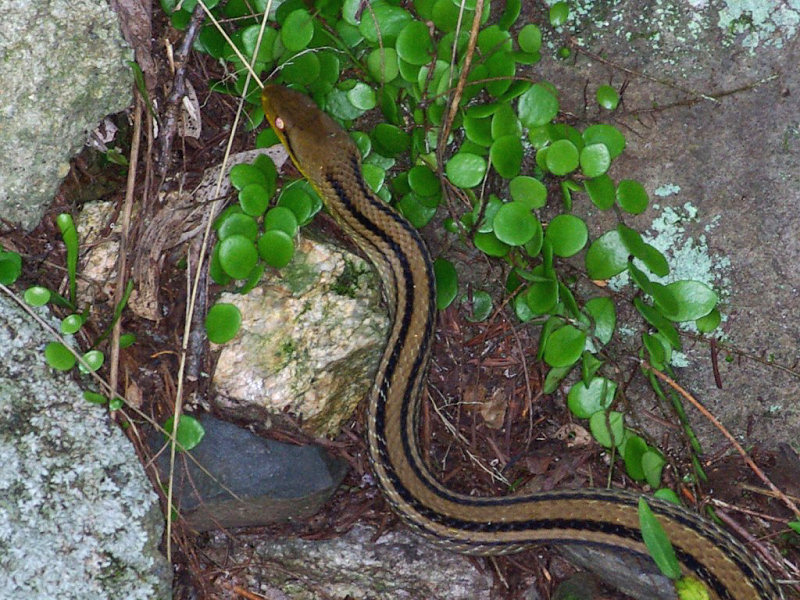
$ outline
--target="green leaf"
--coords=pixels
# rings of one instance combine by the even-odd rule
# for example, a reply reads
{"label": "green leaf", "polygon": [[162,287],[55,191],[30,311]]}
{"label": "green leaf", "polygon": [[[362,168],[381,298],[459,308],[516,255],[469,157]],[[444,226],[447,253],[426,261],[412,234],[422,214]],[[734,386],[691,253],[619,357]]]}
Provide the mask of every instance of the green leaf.
{"label": "green leaf", "polygon": [[367,67],[370,74],[375,80],[384,84],[395,80],[399,76],[398,52],[393,48],[387,48],[381,47],[373,50],[367,57]]}
{"label": "green leaf", "polygon": [[619,95],[616,89],[609,85],[602,85],[597,89],[596,96],[598,104],[603,108],[607,110],[615,110],[619,102]]}
{"label": "green leaf", "polygon": [[675,591],[677,592],[679,600],[710,600],[709,590],[703,582],[691,576],[684,576],[675,581]]}
{"label": "green leaf", "polygon": [[125,333],[119,336],[119,348],[126,348],[132,346],[136,341],[136,335],[133,333]]}
{"label": "green leaf", "polygon": [[569,5],[564,1],[559,1],[551,6],[549,12],[549,18],[550,24],[554,27],[558,27],[564,24],[569,17]]}
{"label": "green leaf", "polygon": [[681,575],[681,569],[674,550],[663,527],[650,508],[644,497],[640,497],[638,509],[640,526],[644,542],[652,558],[663,574],[673,580],[678,579]]}
{"label": "green leaf", "polygon": [[417,196],[415,193],[411,192],[404,195],[397,204],[398,210],[417,228],[421,228],[428,224],[435,214],[436,210],[436,203],[432,206],[428,203],[424,197]]}
{"label": "green leaf", "polygon": [[[544,278],[543,280],[534,282],[525,294],[526,303],[530,311],[535,315],[541,315],[546,314],[552,311],[557,303],[559,298],[559,288],[557,279],[553,278]],[[543,274],[543,268],[539,266],[533,271],[539,274]]]}
{"label": "green leaf", "polygon": [[586,333],[571,325],[566,325],[558,329],[548,336],[544,351],[544,359],[547,364],[553,367],[565,367],[574,364],[580,357],[584,349],[586,338]]}
{"label": "green leaf", "polygon": [[588,144],[580,151],[580,163],[581,169],[584,175],[589,178],[593,178],[598,177],[606,173],[611,163],[611,158],[607,147],[603,143]]}
{"label": "green leaf", "polygon": [[594,280],[606,280],[620,273],[627,268],[629,252],[621,239],[617,230],[612,230],[605,233],[591,244],[586,254],[585,261],[587,272],[590,278]]}
{"label": "green leaf", "polygon": [[584,186],[593,204],[601,210],[607,210],[613,206],[616,198],[616,187],[612,179],[608,175],[604,174],[597,177],[584,181]]}
{"label": "green leaf", "polygon": [[672,489],[666,488],[661,488],[654,492],[653,496],[659,499],[667,501],[677,505],[681,505],[680,500],[677,495]]}
{"label": "green leaf", "polygon": [[569,390],[567,403],[570,410],[577,418],[589,418],[598,411],[604,411],[612,405],[615,396],[617,385],[616,383],[603,377],[594,377],[587,386],[581,381],[576,382]]}
{"label": "green leaf", "polygon": [[542,35],[539,27],[531,23],[526,25],[519,31],[517,41],[518,39],[519,48],[525,52],[532,53],[538,52],[541,46],[542,40]]}
{"label": "green leaf", "polygon": [[669,284],[665,287],[675,300],[678,308],[673,312],[661,309],[664,316],[673,321],[680,322],[695,320],[708,315],[715,307],[718,301],[718,296],[709,286],[699,281],[687,280],[681,280]]}
{"label": "green leaf", "polygon": [[711,312],[706,315],[695,320],[695,325],[700,333],[710,333],[716,329],[721,323],[721,315],[718,309],[714,308]]}
{"label": "green leaf", "polygon": [[647,322],[654,327],[665,336],[666,340],[676,349],[681,349],[681,344],[679,334],[673,325],[653,307],[644,303],[640,298],[636,297],[634,300],[634,305]]}
{"label": "green leaf", "polygon": [[106,396],[102,394],[88,390],[84,390],[83,395],[84,399],[93,404],[101,405],[106,404],[107,400]]}
{"label": "green leaf", "polygon": [[669,266],[666,259],[663,254],[651,245],[644,242],[640,234],[636,231],[620,223],[617,227],[617,230],[623,243],[627,248],[630,254],[642,261],[647,268],[655,275],[661,277],[668,275],[669,271]]}
{"label": "green leaf", "polygon": [[61,322],[60,327],[60,332],[66,335],[71,335],[79,331],[84,323],[84,318],[79,314],[74,314],[66,316]]}
{"label": "green leaf", "polygon": [[458,290],[458,277],[457,272],[453,264],[449,261],[443,258],[439,258],[434,261],[434,272],[436,281],[437,301],[437,309],[443,310],[449,306],[456,297]]}
{"label": "green leaf", "polygon": [[24,291],[24,300],[31,306],[37,307],[45,305],[50,300],[51,294],[50,290],[41,286],[33,286]]}
{"label": "green leaf", "polygon": [[208,311],[205,321],[205,328],[209,341],[218,344],[226,343],[235,337],[241,325],[241,314],[239,310],[235,305],[228,303],[216,303]]}
{"label": "green leaf", "polygon": [[579,252],[585,245],[588,239],[588,228],[582,219],[570,214],[560,214],[553,218],[546,228],[544,238],[552,244],[553,251],[557,256],[564,257],[569,257]]}
{"label": "green leaf", "polygon": [[485,320],[491,314],[493,306],[491,296],[486,292],[482,290],[478,290],[471,293],[471,298],[465,294],[461,299],[461,304],[470,303],[472,309],[470,314],[466,315],[467,320],[473,322],[479,322]]}
{"label": "green leaf", "polygon": [[387,123],[380,123],[372,130],[371,137],[376,150],[381,154],[385,156],[395,156],[405,152],[410,148],[411,140],[410,136],[400,128],[394,125]]}
{"label": "green leaf", "polygon": [[[205,434],[204,429],[199,421],[190,415],[184,414],[180,416],[175,434],[176,447],[180,451],[189,451],[196,447],[202,440]],[[175,427],[174,422],[174,417],[170,417],[164,424],[163,427],[166,432],[165,438],[168,443]]]}
{"label": "green leaf", "polygon": [[18,279],[21,274],[22,261],[21,257],[18,253],[14,252],[0,250],[0,282],[4,285],[11,285]]}
{"label": "green leaf", "polygon": [[520,119],[524,126],[530,129],[549,123],[558,114],[559,106],[558,100],[551,92],[549,88],[542,84],[535,84],[520,96],[518,103],[518,114]]}
{"label": "green leaf", "polygon": [[647,193],[644,188],[638,181],[632,180],[621,180],[618,185],[617,190],[617,201],[622,209],[632,214],[640,214],[646,210],[649,200]]}
{"label": "green leaf", "polygon": [[376,106],[377,102],[374,90],[366,84],[362,82],[358,82],[353,88],[347,91],[347,97],[351,104],[360,110],[365,111],[370,110]]}
{"label": "green leaf", "polygon": [[509,251],[510,247],[496,237],[494,233],[490,232],[477,232],[472,240],[477,248],[489,256],[500,257],[505,256]]}
{"label": "green leaf", "polygon": [[244,213],[253,217],[257,217],[263,214],[267,207],[269,202],[269,197],[265,188],[259,184],[248,184],[240,190],[238,195],[239,203]]}
{"label": "green leaf", "polygon": [[317,211],[314,208],[314,203],[311,197],[302,186],[294,185],[284,187],[276,205],[288,208],[294,213],[299,225],[302,226],[308,223]]}
{"label": "green leaf", "polygon": [[635,481],[642,481],[646,478],[642,464],[642,458],[648,448],[647,444],[644,439],[637,435],[629,435],[620,449],[620,452],[625,462],[627,474]]}
{"label": "green leaf", "polygon": [[258,261],[258,254],[252,240],[241,234],[233,234],[219,242],[219,258],[220,264],[225,273],[234,279],[245,279]]}
{"label": "green leaf", "polygon": [[545,161],[548,170],[555,175],[562,176],[574,171],[578,167],[579,161],[579,152],[575,145],[570,141],[565,139],[554,141],[547,150]]}
{"label": "green leaf", "polygon": [[258,255],[270,266],[277,268],[281,268],[288,265],[294,255],[294,244],[292,238],[284,231],[273,229],[275,230],[266,231],[259,239],[257,244],[258,248]]}
{"label": "green leaf", "polygon": [[547,189],[545,185],[535,178],[528,176],[516,176],[509,183],[509,192],[512,200],[526,204],[530,209],[534,209],[544,207],[547,201]]}
{"label": "green leaf", "polygon": [[75,227],[74,222],[70,214],[66,213],[58,214],[56,221],[67,249],[67,267],[69,279],[69,301],[74,304],[76,300],[78,248],[79,244],[77,231]]}
{"label": "green leaf", "polygon": [[47,363],[53,368],[60,371],[69,371],[76,363],[76,358],[70,350],[60,342],[49,342],[45,348],[45,358]]}
{"label": "green leaf", "polygon": [[89,372],[93,372],[100,368],[104,362],[105,356],[101,351],[94,349],[96,350],[91,350],[85,353],[82,358],[87,367],[79,363],[78,367],[80,372],[85,374]]}
{"label": "green leaf", "polygon": [[292,52],[297,52],[304,49],[309,45],[314,33],[314,28],[311,16],[307,10],[303,9],[297,9],[290,13],[286,18],[280,30],[281,39],[286,49]]}
{"label": "green leaf", "polygon": [[258,225],[253,217],[240,213],[229,213],[226,217],[220,224],[217,233],[219,239],[224,240],[233,235],[240,235],[245,237],[252,242],[256,239],[258,232]]}
{"label": "green leaf", "polygon": [[596,357],[590,352],[585,350],[582,354],[581,367],[581,381],[587,386],[595,376],[598,370],[603,366],[604,362]]}
{"label": "green leaf", "polygon": [[413,65],[421,66],[430,62],[433,51],[433,45],[428,28],[424,22],[416,20],[412,20],[405,25],[398,35],[395,47],[398,55],[401,59]]}
{"label": "green leaf", "polygon": [[587,146],[594,143],[603,143],[608,149],[612,160],[618,156],[624,150],[626,143],[625,137],[619,130],[612,126],[607,124],[597,124],[587,127],[584,131],[582,136]]}
{"label": "green leaf", "polygon": [[524,203],[514,201],[501,205],[494,216],[493,225],[494,232],[499,240],[512,246],[520,246],[532,239],[539,227],[537,218]]}
{"label": "green leaf", "polygon": [[663,468],[666,462],[662,455],[649,447],[642,457],[642,466],[647,483],[653,488],[658,487],[661,483],[661,476]]}
{"label": "green leaf", "polygon": [[589,425],[591,433],[598,443],[604,447],[609,448],[619,446],[622,442],[624,438],[624,422],[623,415],[615,410],[608,413],[601,411],[593,414],[589,419]]}
{"label": "green leaf", "polygon": [[522,144],[518,135],[508,135],[497,138],[490,147],[490,159],[492,164],[499,175],[506,179],[510,179],[518,175],[522,164],[523,154],[523,149]]}
{"label": "green leaf", "polygon": [[265,174],[261,169],[251,164],[244,163],[232,166],[229,176],[231,183],[236,189],[241,191],[246,186],[252,184],[258,184],[267,189],[269,183]]}
{"label": "green leaf", "polygon": [[436,175],[431,169],[426,166],[419,165],[412,168],[408,171],[408,182],[411,189],[420,196],[428,197],[441,195],[441,185]]}
{"label": "green leaf", "polygon": [[285,232],[288,236],[293,237],[296,233],[298,229],[298,222],[294,213],[288,208],[282,206],[278,206],[269,210],[265,215],[263,225],[265,231],[278,230]]}
{"label": "green leaf", "polygon": [[594,322],[594,327],[593,334],[603,345],[608,344],[611,339],[615,329],[616,323],[616,315],[614,302],[610,298],[601,296],[590,299],[584,305],[584,309]]}
{"label": "green leaf", "polygon": [[787,524],[793,531],[794,531],[799,534],[800,534],[800,521],[792,521]]}
{"label": "green leaf", "polygon": [[482,157],[471,153],[459,152],[452,156],[445,165],[445,172],[449,180],[457,187],[465,189],[477,186],[482,181],[486,171],[486,160]]}

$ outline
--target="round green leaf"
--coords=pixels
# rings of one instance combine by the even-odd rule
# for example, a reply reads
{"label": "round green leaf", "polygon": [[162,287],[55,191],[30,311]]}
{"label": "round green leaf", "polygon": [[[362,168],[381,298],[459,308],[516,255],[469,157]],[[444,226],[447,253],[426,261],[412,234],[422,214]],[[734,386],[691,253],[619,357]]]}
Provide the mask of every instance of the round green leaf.
{"label": "round green leaf", "polygon": [[612,207],[616,198],[616,187],[612,179],[605,173],[600,176],[584,181],[584,186],[593,204],[601,210],[606,210]]}
{"label": "round green leaf", "polygon": [[468,114],[464,118],[463,124],[467,139],[482,146],[490,146],[493,141],[491,129],[491,119]]}
{"label": "round green leaf", "polygon": [[420,196],[438,196],[441,192],[441,185],[435,173],[426,166],[419,165],[412,168],[408,171],[408,182],[411,189]]}
{"label": "round green leaf", "polygon": [[456,269],[450,261],[442,258],[439,258],[434,261],[434,272],[436,281],[437,301],[437,309],[442,310],[448,307],[456,297],[458,289],[458,277]]}
{"label": "round green leaf", "polygon": [[384,83],[390,82],[397,78],[399,74],[398,56],[395,48],[375,48],[367,57],[367,67],[370,74],[375,80]]}
{"label": "round green leaf", "polygon": [[509,52],[497,52],[489,57],[484,64],[488,70],[488,77],[494,79],[486,83],[486,89],[493,97],[499,97],[505,93],[511,85],[512,79],[516,72],[516,62],[513,53]]}
{"label": "round green leaf", "polygon": [[518,38],[519,48],[525,52],[532,53],[538,52],[541,46],[542,36],[540,29],[534,24],[527,24],[519,31]]}
{"label": "round green leaf", "polygon": [[284,231],[288,236],[294,236],[298,229],[298,223],[295,214],[288,208],[282,206],[278,206],[271,209],[265,214],[263,227],[265,231],[276,230]]}
{"label": "round green leaf", "polygon": [[376,149],[382,154],[386,156],[394,156],[407,151],[410,147],[411,140],[409,135],[400,128],[394,125],[386,123],[380,123],[373,130],[371,136]]}
{"label": "round green leaf", "polygon": [[121,335],[120,334],[119,343],[120,348],[126,348],[132,346],[136,341],[136,335],[133,333],[125,333]]}
{"label": "round green leaf", "polygon": [[275,229],[266,232],[258,239],[258,253],[267,264],[275,268],[281,268],[289,264],[294,254],[294,244],[292,239],[286,232]]}
{"label": "round green leaf", "polygon": [[623,243],[616,229],[605,233],[591,244],[586,254],[585,261],[587,272],[590,278],[594,280],[606,280],[620,273],[627,268],[629,252]]}
{"label": "round green leaf", "polygon": [[500,257],[505,256],[508,252],[510,248],[509,246],[497,238],[494,233],[488,232],[476,232],[473,242],[477,248],[489,256]]}
{"label": "round green leaf", "polygon": [[395,47],[398,55],[401,59],[411,64],[420,66],[430,62],[433,50],[433,46],[428,28],[424,22],[417,20],[412,20],[403,27],[398,36]]}
{"label": "round green leaf", "polygon": [[491,135],[494,140],[504,136],[512,135],[520,139],[522,132],[521,124],[516,114],[509,104],[501,104],[494,112],[491,119]]}
{"label": "round green leaf", "polygon": [[552,94],[549,88],[542,84],[535,84],[520,96],[518,103],[518,114],[520,119],[524,126],[530,129],[549,123],[558,114],[559,104],[557,98]]}
{"label": "round green leaf", "polygon": [[257,217],[263,214],[268,205],[269,197],[266,188],[259,184],[248,184],[240,190],[238,195],[239,203],[244,213],[253,217]]}
{"label": "round green leaf", "polygon": [[445,171],[448,178],[455,186],[466,189],[477,186],[483,179],[486,172],[486,162],[484,158],[475,154],[464,152],[459,152],[450,158],[445,166]]}
{"label": "round green leaf", "polygon": [[704,316],[696,319],[695,324],[699,332],[704,333],[709,333],[715,330],[721,324],[721,316],[718,309],[714,308],[711,312]]}
{"label": "round green leaf", "polygon": [[576,382],[569,390],[567,403],[570,410],[577,418],[589,418],[598,411],[603,411],[610,407],[614,399],[617,386],[615,382],[603,377],[594,377],[587,386],[581,381]]}
{"label": "round green leaf", "polygon": [[351,104],[360,110],[365,111],[370,110],[375,107],[377,102],[374,90],[366,84],[362,82],[358,82],[354,87],[347,92],[347,97]]}
{"label": "round green leaf", "polygon": [[486,292],[482,290],[477,290],[472,293],[471,299],[465,294],[461,299],[461,304],[471,303],[471,314],[466,315],[467,320],[473,322],[479,322],[488,318],[492,311],[493,306],[491,296]]}
{"label": "round green leaf", "polygon": [[60,371],[68,371],[75,365],[76,359],[70,350],[60,342],[49,342],[45,348],[45,358],[47,363],[53,368]]}
{"label": "round green leaf", "polygon": [[575,145],[567,139],[562,139],[554,142],[548,147],[545,157],[545,163],[548,170],[555,175],[562,176],[567,174],[575,170],[579,163],[579,152]]}
{"label": "round green leaf", "polygon": [[[528,290],[524,295],[526,304],[530,312],[534,315],[541,315],[550,313],[557,303],[559,298],[558,280],[554,279],[547,279],[542,281],[538,281],[531,284]],[[542,270],[540,270],[538,275],[542,275]]]}
{"label": "round green leaf", "polygon": [[268,185],[267,177],[262,170],[252,164],[242,163],[232,167],[229,176],[232,184],[237,190],[241,190],[246,186],[252,184],[258,184],[266,188]]}
{"label": "round green leaf", "polygon": [[642,185],[638,181],[632,180],[621,180],[618,185],[617,190],[617,201],[622,209],[632,214],[640,214],[646,210],[649,200],[647,193]]}
{"label": "round green leaf", "polygon": [[626,143],[624,135],[613,126],[606,124],[596,124],[586,128],[583,133],[583,139],[587,145],[595,143],[603,143],[608,149],[612,160],[624,150]]}
{"label": "round green leaf", "polygon": [[219,258],[220,264],[225,273],[234,279],[242,279],[246,278],[256,264],[258,259],[258,254],[252,240],[241,234],[234,234],[219,242]]}
{"label": "round green leaf", "polygon": [[297,52],[306,48],[312,39],[314,32],[313,22],[311,16],[307,10],[303,9],[297,9],[290,13],[286,18],[280,30],[281,39],[286,49],[293,52]]}
{"label": "round green leaf", "polygon": [[578,361],[584,349],[586,338],[586,333],[571,325],[564,325],[550,334],[545,342],[544,355],[544,359],[547,364],[553,367],[565,367],[573,364]]}
{"label": "round green leaf", "polygon": [[647,444],[644,439],[637,435],[629,435],[620,449],[620,452],[625,462],[627,474],[636,481],[643,481],[645,478],[644,470],[642,466],[642,458],[648,448]]}
{"label": "round green leaf", "polygon": [[397,204],[398,209],[416,228],[420,228],[426,225],[433,217],[436,211],[436,207],[423,202],[423,198],[412,192],[403,196]]}
{"label": "round green leaf", "polygon": [[490,159],[492,164],[499,175],[506,179],[510,179],[518,175],[521,167],[523,155],[523,149],[522,144],[518,135],[506,135],[495,140],[490,147]]}
{"label": "round green leaf", "polygon": [[217,303],[210,308],[205,319],[205,328],[209,341],[218,344],[226,343],[235,337],[241,325],[241,314],[239,310],[235,305],[228,303]]}
{"label": "round green leaf", "polygon": [[557,256],[566,257],[572,256],[581,250],[585,245],[588,239],[588,228],[582,219],[570,214],[563,214],[555,216],[548,225],[545,231],[545,240],[549,240],[552,245],[553,251]]}
{"label": "round green leaf", "polygon": [[619,95],[616,89],[609,85],[601,85],[596,92],[596,98],[599,105],[603,108],[609,110],[615,110],[619,102]]}
{"label": "round green leaf", "polygon": [[220,240],[224,240],[233,235],[239,235],[243,236],[252,242],[255,241],[258,234],[258,224],[251,216],[240,213],[230,213],[220,224],[217,233]]}
{"label": "round green leaf", "polygon": [[616,317],[614,301],[607,297],[596,297],[587,301],[584,305],[585,312],[591,317],[594,322],[594,327],[593,336],[599,340],[603,345],[608,344],[612,337],[616,324]]}
{"label": "round green leaf", "polygon": [[316,53],[301,51],[282,62],[282,73],[285,80],[296,84],[306,86],[317,80],[321,71],[320,61]]}
{"label": "round green leaf", "polygon": [[662,310],[663,315],[673,321],[680,322],[698,319],[707,315],[714,309],[718,301],[718,296],[709,286],[699,281],[687,280],[680,280],[667,285],[667,290],[676,301],[677,307],[676,311],[668,314]]}
{"label": "round green leaf", "polygon": [[87,364],[88,368],[82,364],[78,364],[80,373],[94,372],[101,367],[105,359],[104,354],[100,351],[95,349],[87,352],[83,355],[83,361]]}
{"label": "round green leaf", "polygon": [[604,412],[596,412],[589,418],[590,431],[599,444],[607,448],[618,446],[624,440],[624,421],[622,413],[612,411],[607,414]]}
{"label": "round green leaf", "polygon": [[[184,414],[180,416],[175,434],[176,447],[180,451],[187,451],[192,449],[198,445],[203,439],[205,432],[200,422],[190,415]],[[172,434],[174,428],[174,417],[170,417],[163,425],[166,435],[167,442]]]}
{"label": "round green leaf", "polygon": [[20,255],[15,252],[9,252],[0,250],[0,283],[6,285],[10,285],[16,281],[21,274],[22,261]]}
{"label": "round green leaf", "polygon": [[386,170],[377,165],[369,163],[362,164],[362,174],[369,187],[376,193],[380,191],[384,184],[385,180]]}
{"label": "round green leaf", "polygon": [[79,314],[74,314],[66,316],[61,322],[60,327],[61,333],[69,335],[73,334],[80,330],[84,322],[83,317]]}
{"label": "round green leaf", "polygon": [[549,12],[549,18],[550,24],[554,27],[558,27],[564,24],[569,17],[569,7],[566,1],[559,1],[551,6]]}
{"label": "round green leaf", "polygon": [[283,189],[277,203],[278,206],[288,208],[294,213],[299,225],[304,225],[310,220],[313,215],[313,200],[301,186],[293,185]]}
{"label": "round green leaf", "polygon": [[33,286],[24,291],[24,300],[30,305],[36,307],[45,305],[50,300],[51,294],[50,290],[41,286]]}
{"label": "round green leaf", "polygon": [[513,200],[524,203],[531,209],[541,208],[546,205],[547,199],[547,189],[543,183],[533,177],[527,176],[519,176],[512,179],[509,184],[509,192]]}
{"label": "round green leaf", "polygon": [[500,241],[512,246],[520,246],[529,241],[536,233],[538,220],[524,203],[513,201],[499,207],[493,221],[493,229],[496,236]]}
{"label": "round green leaf", "polygon": [[581,169],[584,175],[589,178],[594,178],[603,175],[608,169],[611,163],[611,158],[607,147],[601,143],[587,145],[580,151],[580,163]]}

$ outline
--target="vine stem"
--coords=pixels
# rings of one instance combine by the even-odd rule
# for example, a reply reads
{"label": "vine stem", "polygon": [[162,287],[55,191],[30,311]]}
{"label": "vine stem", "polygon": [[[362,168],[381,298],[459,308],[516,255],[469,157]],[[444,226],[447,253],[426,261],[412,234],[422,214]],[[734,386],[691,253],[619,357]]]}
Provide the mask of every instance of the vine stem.
{"label": "vine stem", "polygon": [[751,469],[764,483],[794,514],[796,518],[800,519],[800,510],[797,506],[789,497],[776,487],[761,469],[755,463],[734,437],[720,422],[713,414],[709,411],[691,394],[670,377],[654,367],[645,360],[637,359],[642,367],[652,373],[676,391],[695,407],[703,416],[715,426],[732,445]]}

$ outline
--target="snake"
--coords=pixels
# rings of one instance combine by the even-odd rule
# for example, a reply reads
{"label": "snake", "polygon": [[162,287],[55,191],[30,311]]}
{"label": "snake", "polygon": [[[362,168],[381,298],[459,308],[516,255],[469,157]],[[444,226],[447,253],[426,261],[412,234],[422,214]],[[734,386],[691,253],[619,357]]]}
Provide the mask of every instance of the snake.
{"label": "snake", "polygon": [[[295,165],[317,193],[337,224],[370,261],[379,275],[391,323],[387,339],[368,398],[366,432],[370,463],[378,486],[399,517],[416,533],[449,550],[466,554],[497,555],[516,552],[540,543],[569,543],[602,545],[619,552],[628,551],[651,560],[641,532],[637,507],[642,494],[620,489],[589,489],[545,491],[521,495],[477,497],[457,492],[440,483],[428,467],[420,449],[418,425],[420,408],[436,323],[436,288],[432,258],[419,232],[406,218],[372,191],[362,173],[361,155],[352,137],[308,96],[278,84],[265,85],[261,97],[264,115]],[[670,502],[649,496],[646,500],[667,534],[684,572],[703,580],[712,598],[723,600],[779,600],[783,592],[761,562],[728,532],[694,512]]]}

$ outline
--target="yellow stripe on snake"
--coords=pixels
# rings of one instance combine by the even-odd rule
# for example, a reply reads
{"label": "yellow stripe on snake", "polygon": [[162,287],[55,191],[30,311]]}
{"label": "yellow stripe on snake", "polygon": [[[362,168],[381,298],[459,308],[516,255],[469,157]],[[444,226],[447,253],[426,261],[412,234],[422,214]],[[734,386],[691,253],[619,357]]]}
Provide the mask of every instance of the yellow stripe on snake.
{"label": "yellow stripe on snake", "polygon": [[[369,454],[377,482],[394,510],[419,534],[451,550],[471,554],[500,554],[513,552],[538,543],[577,542],[599,544],[649,556],[641,537],[637,509],[640,494],[621,490],[601,489],[565,490],[504,497],[475,497],[457,493],[440,484],[425,465],[418,442],[418,413],[432,345],[436,315],[434,274],[430,255],[419,233],[407,220],[368,189],[361,170],[361,157],[349,134],[302,93],[271,84],[262,91],[264,113],[296,166],[315,188],[332,216],[367,256],[379,273],[393,322],[368,401],[367,422]],[[648,503],[664,527],[685,572],[704,580],[715,600],[778,600],[782,595],[772,577],[741,543],[712,523],[679,506],[648,497]]]}

